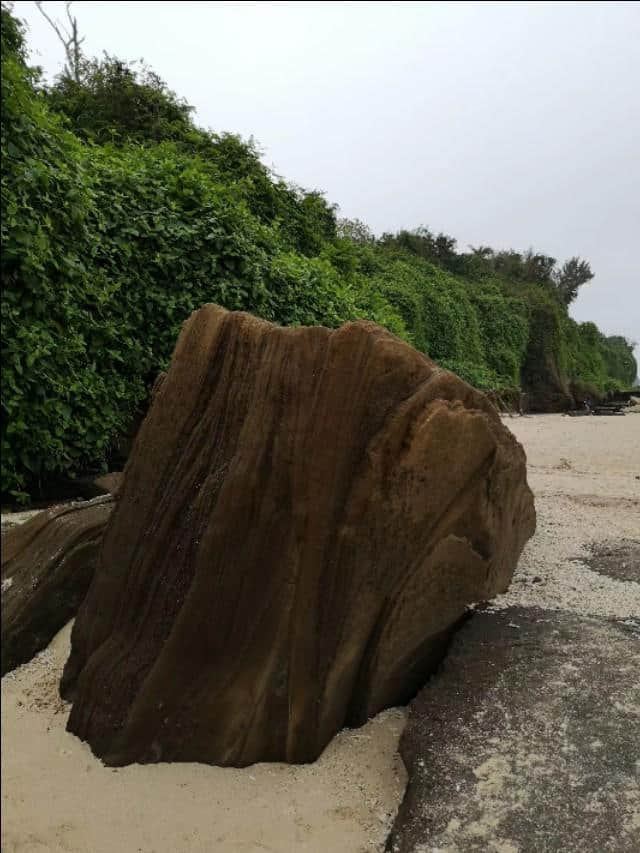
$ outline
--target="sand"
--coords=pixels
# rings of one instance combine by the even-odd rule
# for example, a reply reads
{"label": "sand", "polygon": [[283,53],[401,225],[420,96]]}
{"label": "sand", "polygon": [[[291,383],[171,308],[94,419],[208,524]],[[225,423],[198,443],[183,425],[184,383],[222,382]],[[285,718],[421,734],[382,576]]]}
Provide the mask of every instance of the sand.
{"label": "sand", "polygon": [[640,622],[640,566],[636,566],[636,582],[625,582],[593,570],[586,565],[594,545],[610,542],[613,548],[626,539],[640,540],[640,415],[630,414],[623,417],[573,417],[554,415],[504,419],[506,424],[523,444],[527,453],[528,478],[535,495],[537,518],[537,532],[525,548],[509,591],[496,599],[494,606],[536,606],[586,615],[625,618]]}
{"label": "sand", "polygon": [[[69,707],[57,695],[57,682],[69,649],[69,624],[36,659],[2,679],[2,851],[18,853],[179,853],[260,851],[324,853],[361,853],[381,850],[404,791],[407,777],[396,747],[406,719],[403,708],[385,711],[359,730],[340,732],[316,763],[298,767],[262,764],[240,770],[192,764],[132,766],[115,770],[103,767],[86,746],[64,730]],[[525,550],[510,591],[495,602],[496,609],[516,604],[560,609],[576,613],[623,618],[636,625],[640,612],[640,584],[613,579],[586,566],[592,544],[640,536],[640,417],[569,418],[555,415],[504,419],[528,451],[530,482],[536,495],[538,531]]]}
{"label": "sand", "polygon": [[315,764],[300,766],[261,764],[240,770],[193,764],[134,765],[116,770],[104,767],[84,744],[64,730],[69,708],[58,696],[57,683],[69,649],[69,624],[36,659],[2,679],[2,853],[63,853],[201,853],[238,851],[367,851],[380,849],[404,789],[406,774],[395,749],[405,721],[403,710],[387,710],[358,731],[345,730],[336,737]]}

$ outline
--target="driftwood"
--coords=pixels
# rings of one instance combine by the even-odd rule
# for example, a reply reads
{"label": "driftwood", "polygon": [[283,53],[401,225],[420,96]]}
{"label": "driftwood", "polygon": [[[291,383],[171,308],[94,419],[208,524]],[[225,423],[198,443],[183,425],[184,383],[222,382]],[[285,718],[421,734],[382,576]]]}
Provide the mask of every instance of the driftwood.
{"label": "driftwood", "polygon": [[592,408],[595,415],[624,415],[628,404],[624,402],[610,402],[608,403],[598,404]]}
{"label": "driftwood", "polygon": [[1,669],[2,675],[29,660],[47,645],[53,637],[76,613],[87,591],[95,568],[98,551],[106,525],[114,505],[114,498],[109,494],[90,501],[55,507],[41,512],[25,523],[11,529],[4,535],[2,544]]}

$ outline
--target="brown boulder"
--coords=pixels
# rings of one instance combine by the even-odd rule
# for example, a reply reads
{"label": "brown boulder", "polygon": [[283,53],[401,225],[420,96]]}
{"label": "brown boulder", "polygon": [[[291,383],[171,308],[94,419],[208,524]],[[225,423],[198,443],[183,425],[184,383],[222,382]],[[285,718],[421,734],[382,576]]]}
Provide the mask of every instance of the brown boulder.
{"label": "brown boulder", "polygon": [[362,321],[338,329],[277,327],[247,315],[205,305],[183,327],[169,371],[138,434],[89,593],[77,617],[60,690],[75,702],[67,725],[109,764],[179,760],[240,766],[264,760],[313,761],[343,725],[359,725],[382,708],[409,699],[441,658],[447,637],[469,603],[506,589],[523,545],[535,529],[533,499],[526,482],[525,453],[484,396],[378,326]]}
{"label": "brown boulder", "polygon": [[23,524],[13,527],[4,534],[2,545],[1,665],[2,675],[27,661],[48,645],[53,636],[74,616],[88,589],[95,566],[101,539],[114,503],[110,495],[90,501],[55,507],[41,512]]}

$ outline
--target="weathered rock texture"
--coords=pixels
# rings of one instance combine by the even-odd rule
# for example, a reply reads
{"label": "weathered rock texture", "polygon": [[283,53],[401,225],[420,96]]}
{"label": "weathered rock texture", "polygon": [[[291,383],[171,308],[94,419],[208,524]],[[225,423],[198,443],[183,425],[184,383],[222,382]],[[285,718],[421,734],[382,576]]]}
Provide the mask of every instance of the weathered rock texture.
{"label": "weathered rock texture", "polygon": [[52,508],[41,512],[23,524],[13,527],[3,535],[2,548],[1,665],[2,675],[29,660],[38,652],[47,646],[53,637],[76,613],[88,589],[96,563],[100,543],[114,503],[110,495],[87,502]]}
{"label": "weathered rock texture", "polygon": [[481,612],[473,616],[456,635],[442,668],[411,704],[408,722],[400,742],[400,751],[409,775],[408,787],[386,846],[387,853],[506,851],[529,853],[636,853],[640,848],[640,787],[638,783],[638,745],[640,741],[640,666],[638,622],[593,618],[561,611],[514,607],[496,613]]}
{"label": "weathered rock texture", "polygon": [[123,472],[120,471],[116,472],[111,472],[98,478],[94,481],[97,487],[103,490],[105,494],[117,495],[123,482]]}
{"label": "weathered rock texture", "polygon": [[169,371],[138,434],[92,585],[76,621],[61,691],[75,702],[67,725],[109,764],[178,760],[241,766],[263,760],[311,761],[343,725],[359,725],[382,708],[410,699],[441,656],[447,636],[469,603],[507,588],[520,551],[536,526],[532,496],[526,482],[524,452],[484,396],[380,328],[361,321],[333,331],[323,328],[280,329],[248,315],[205,306],[185,323]]}

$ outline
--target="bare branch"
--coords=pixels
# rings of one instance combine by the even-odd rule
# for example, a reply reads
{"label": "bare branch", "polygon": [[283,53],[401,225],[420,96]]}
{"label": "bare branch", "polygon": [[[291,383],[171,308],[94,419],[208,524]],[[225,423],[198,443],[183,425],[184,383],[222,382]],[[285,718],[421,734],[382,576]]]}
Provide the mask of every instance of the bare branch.
{"label": "bare branch", "polygon": [[77,18],[71,15],[70,8],[73,0],[67,0],[65,7],[71,30],[69,33],[62,23],[53,21],[44,9],[40,1],[36,0],[36,5],[38,9],[51,26],[63,45],[67,61],[66,73],[72,73],[75,80],[79,83],[81,54],[80,46],[84,40],[78,38]]}
{"label": "bare branch", "polygon": [[[65,48],[66,52],[69,43],[64,37],[60,31],[57,24],[51,19],[45,11],[42,6],[42,2],[36,2],[35,4],[41,13],[49,23],[56,33]],[[64,35],[68,35],[66,31]]]}

